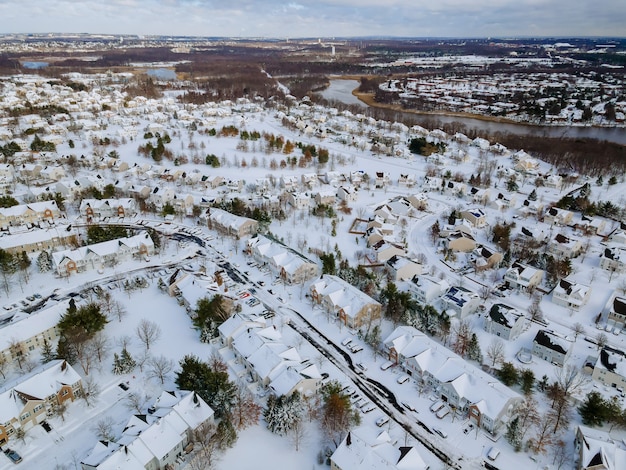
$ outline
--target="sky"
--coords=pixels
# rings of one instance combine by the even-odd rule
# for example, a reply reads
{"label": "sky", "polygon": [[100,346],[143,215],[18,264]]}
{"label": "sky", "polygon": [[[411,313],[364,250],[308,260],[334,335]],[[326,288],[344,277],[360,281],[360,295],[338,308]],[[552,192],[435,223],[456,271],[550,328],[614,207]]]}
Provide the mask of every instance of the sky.
{"label": "sky", "polygon": [[327,0],[128,0],[0,0],[1,33],[87,33],[212,36],[289,38],[308,37],[393,36],[416,37],[502,37],[525,36],[626,36],[626,6],[622,0]]}

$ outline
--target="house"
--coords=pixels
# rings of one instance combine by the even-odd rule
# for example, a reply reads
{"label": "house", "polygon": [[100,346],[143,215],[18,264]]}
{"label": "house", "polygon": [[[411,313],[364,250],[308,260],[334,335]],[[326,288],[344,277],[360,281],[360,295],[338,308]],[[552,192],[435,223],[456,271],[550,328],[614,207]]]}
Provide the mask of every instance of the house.
{"label": "house", "polygon": [[309,207],[311,203],[311,196],[307,193],[297,192],[287,192],[287,202],[295,209],[305,209]]}
{"label": "house", "polygon": [[385,262],[394,256],[405,256],[406,252],[403,247],[397,244],[392,243],[382,240],[372,246],[373,251],[376,255],[376,261],[380,263],[384,263]]}
{"label": "house", "polygon": [[450,310],[464,319],[468,315],[475,312],[478,308],[480,301],[478,294],[460,286],[453,286],[448,289],[442,298],[445,310]]}
{"label": "house", "polygon": [[387,432],[373,427],[362,426],[350,431],[330,457],[330,470],[346,470],[350,469],[377,470],[428,470],[428,466],[420,455],[417,447],[397,446]]}
{"label": "house", "polygon": [[581,220],[574,224],[574,228],[578,230],[584,234],[591,235],[597,235],[605,231],[606,225],[606,221],[601,218],[587,217],[589,216],[582,215]]}
{"label": "house", "polygon": [[390,272],[393,279],[397,281],[400,280],[409,280],[423,273],[423,265],[411,259],[401,255],[394,255],[386,261],[386,269]]}
{"label": "house", "polygon": [[60,277],[67,277],[74,273],[83,272],[90,269],[103,269],[131,259],[141,257],[145,258],[154,254],[154,243],[147,232],[142,232],[130,237],[126,237],[85,246],[72,250],[65,250],[52,253],[54,267]]}
{"label": "house", "polygon": [[255,235],[258,231],[258,221],[246,217],[238,216],[224,210],[216,208],[209,208],[206,212],[206,217],[208,228],[216,230],[220,232],[239,239],[249,235]]}
{"label": "house", "polygon": [[487,219],[485,213],[480,209],[471,209],[469,210],[461,211],[460,215],[463,219],[468,221],[472,227],[477,228],[481,228],[487,226]]}
{"label": "house", "polygon": [[425,276],[414,276],[409,284],[409,290],[413,295],[415,299],[424,304],[431,304],[436,299],[442,296],[450,287],[448,283],[445,279],[436,279]]}
{"label": "house", "polygon": [[504,256],[500,253],[483,245],[481,245],[476,247],[473,251],[470,258],[475,268],[476,272],[479,272],[494,268],[498,268]]}
{"label": "house", "polygon": [[612,437],[610,432],[579,425],[577,428],[574,443],[577,456],[576,470],[615,470],[623,468],[626,464],[626,442],[622,439]]}
{"label": "house", "polygon": [[524,314],[513,307],[499,303],[495,303],[492,307],[486,317],[484,325],[484,330],[489,333],[507,340],[512,340],[519,336],[524,329],[527,323]]}
{"label": "house", "polygon": [[443,188],[444,192],[450,194],[454,195],[458,197],[462,197],[466,194],[467,190],[467,185],[464,183],[451,180],[446,182]]}
{"label": "house", "polygon": [[280,178],[280,186],[286,191],[296,191],[299,187],[299,179],[297,175],[282,175]]}
{"label": "house", "polygon": [[319,276],[319,266],[298,252],[279,242],[262,235],[255,235],[248,240],[246,250],[249,255],[253,256],[256,261],[263,265],[270,267],[274,272],[278,276],[286,283],[291,285],[301,283]]}
{"label": "house", "polygon": [[169,470],[178,467],[179,459],[191,450],[190,444],[195,440],[194,434],[198,432],[205,433],[214,421],[214,413],[210,406],[195,392],[187,391],[163,391],[151,409],[152,413],[136,415],[129,419],[120,436],[115,442],[99,441],[81,463],[82,470],[134,469],[159,470]]}
{"label": "house", "polygon": [[[476,247],[476,241],[472,235],[464,231],[459,230],[448,233],[444,241],[446,248],[452,251],[457,252],[469,252],[473,251]],[[443,236],[443,232],[439,235]]]}
{"label": "house", "polygon": [[413,187],[416,183],[417,182],[415,174],[400,174],[399,178],[398,179],[398,186],[402,187],[409,188]]}
{"label": "house", "polygon": [[591,291],[591,287],[586,285],[576,283],[575,281],[568,279],[561,279],[554,289],[552,295],[552,302],[557,305],[578,310],[582,306],[586,304],[590,297]]}
{"label": "house", "polygon": [[571,211],[554,207],[550,207],[544,216],[544,222],[551,225],[563,226],[567,226],[572,223],[573,215]]}
{"label": "house", "polygon": [[31,225],[36,224],[42,221],[55,221],[62,217],[55,200],[45,201],[19,205],[0,209],[0,229],[6,230],[9,226]]}
{"label": "house", "polygon": [[489,201],[490,195],[490,188],[481,188],[471,187],[469,193],[469,195],[474,203],[484,205]]}
{"label": "house", "polygon": [[336,316],[345,325],[351,328],[359,328],[364,325],[368,326],[374,321],[380,320],[382,305],[354,286],[348,283],[339,277],[330,275],[323,275],[321,279],[313,283],[310,287],[310,293],[312,301],[324,307],[328,313]]}
{"label": "house", "polygon": [[409,375],[417,381],[419,389],[431,391],[436,396],[447,403],[461,419],[467,418],[493,435],[497,435],[513,417],[515,405],[523,400],[521,396],[478,368],[467,362],[453,352],[437,343],[420,331],[410,326],[399,326],[382,341],[382,354],[389,360],[397,364]]}
{"label": "house", "polygon": [[301,181],[303,186],[309,190],[313,189],[319,185],[319,179],[317,174],[315,173],[306,173],[301,176]]}
{"label": "house", "polygon": [[610,233],[607,238],[608,241],[618,245],[622,245],[626,246],[626,229],[619,227],[621,228],[617,228]]}
{"label": "house", "polygon": [[19,378],[18,382],[7,385],[0,391],[0,444],[4,444],[15,437],[15,433],[20,428],[27,431],[44,420],[54,407],[83,395],[82,378],[65,360],[57,359],[37,367],[29,373]]}
{"label": "house", "polygon": [[102,219],[108,217],[133,217],[137,215],[138,211],[137,202],[131,198],[124,199],[82,199],[79,210],[81,216],[88,220],[93,219]]}
{"label": "house", "polygon": [[558,258],[572,258],[577,256],[582,252],[583,248],[581,241],[578,238],[565,236],[563,233],[557,233],[548,245],[548,252]]}
{"label": "house", "polygon": [[33,229],[26,231],[21,230],[13,232],[9,228],[9,234],[4,236],[0,237],[0,248],[14,255],[22,254],[22,252],[31,253],[37,253],[43,251],[52,251],[60,247],[76,246],[78,244],[77,237],[77,231],[71,225],[65,224],[59,224],[45,229]]}
{"label": "house", "polygon": [[626,328],[626,297],[622,296],[618,296],[616,291],[608,300],[604,310],[607,312],[607,328],[615,327],[618,331]]}
{"label": "house", "polygon": [[623,352],[612,349],[603,348],[600,353],[593,366],[592,379],[597,381],[608,387],[622,390],[626,390],[626,358]]}
{"label": "house", "polygon": [[336,196],[339,200],[344,201],[348,203],[350,202],[354,202],[358,199],[358,195],[357,191],[354,186],[340,186],[336,192]]}
{"label": "house", "polygon": [[606,247],[601,254],[600,259],[600,267],[605,270],[613,272],[621,273],[625,271],[626,265],[626,247]]}
{"label": "house", "polygon": [[388,172],[378,171],[376,172],[375,173],[375,179],[374,183],[376,188],[383,188],[389,185],[391,180],[391,176]]}
{"label": "house", "polygon": [[532,291],[542,282],[544,271],[540,270],[517,261],[515,261],[511,267],[506,272],[504,276],[504,282],[507,287],[523,291]]}
{"label": "house", "polygon": [[571,350],[569,342],[560,336],[558,336],[550,331],[542,329],[538,331],[533,341],[532,354],[542,359],[562,367],[568,359],[571,353]]}
{"label": "house", "polygon": [[317,192],[314,196],[314,200],[316,205],[331,205],[335,203],[336,197],[336,191],[329,189],[325,189]]}

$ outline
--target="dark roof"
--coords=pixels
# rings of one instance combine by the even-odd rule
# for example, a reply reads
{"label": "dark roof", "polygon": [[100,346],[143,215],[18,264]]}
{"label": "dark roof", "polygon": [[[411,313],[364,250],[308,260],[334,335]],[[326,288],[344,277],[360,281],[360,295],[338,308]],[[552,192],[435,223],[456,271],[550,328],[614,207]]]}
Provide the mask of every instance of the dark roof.
{"label": "dark roof", "polygon": [[545,330],[539,330],[536,335],[534,341],[535,342],[543,346],[563,354],[567,354],[567,350],[566,350],[559,344],[553,342],[551,334]]}
{"label": "dark roof", "polygon": [[489,315],[491,320],[504,326],[510,328],[514,326],[509,323],[508,319],[504,312],[513,310],[512,307],[502,304],[494,304],[490,310]]}
{"label": "dark roof", "polygon": [[561,279],[559,283],[560,288],[561,288],[566,291],[567,295],[571,294],[572,286],[573,288],[574,284],[564,279]]}
{"label": "dark roof", "polygon": [[555,237],[555,241],[559,243],[563,243],[566,244],[570,242],[570,239],[564,235],[559,233]]}
{"label": "dark roof", "polygon": [[613,310],[617,313],[619,314],[626,315],[626,299],[619,297],[615,297],[613,304]]}
{"label": "dark roof", "polygon": [[600,361],[603,366],[608,370],[612,372],[614,372],[616,365],[617,364],[610,363],[609,360],[609,355],[607,351],[603,348],[600,353]]}

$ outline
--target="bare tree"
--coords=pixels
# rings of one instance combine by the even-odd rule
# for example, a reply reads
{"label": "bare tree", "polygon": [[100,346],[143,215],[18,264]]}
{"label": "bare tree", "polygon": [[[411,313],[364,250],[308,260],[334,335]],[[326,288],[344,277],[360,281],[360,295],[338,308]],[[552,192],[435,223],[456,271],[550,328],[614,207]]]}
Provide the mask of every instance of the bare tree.
{"label": "bare tree", "polygon": [[120,323],[122,320],[127,314],[128,313],[126,309],[122,303],[116,300],[113,304],[111,308],[111,314],[115,316],[118,320]]}
{"label": "bare tree", "polygon": [[599,332],[595,339],[598,350],[602,349],[607,345],[608,339],[607,335],[605,333]]}
{"label": "bare tree", "polygon": [[143,374],[144,368],[148,362],[152,357],[147,350],[144,350],[132,359],[136,360],[135,361],[135,365],[139,367],[141,373],[142,372]]}
{"label": "bare tree", "polygon": [[8,371],[9,367],[9,363],[6,358],[5,354],[0,354],[0,376],[1,374],[3,379],[6,379],[6,372]]}
{"label": "bare tree", "polygon": [[189,461],[189,467],[193,470],[209,470],[215,468],[220,454],[220,450],[217,440],[213,437],[216,432],[216,425],[212,423],[204,423],[193,432],[192,437],[194,444],[194,452]]}
{"label": "bare tree", "polygon": [[503,361],[504,357],[504,345],[501,339],[495,337],[491,342],[486,352],[488,358],[490,359],[492,368]]}
{"label": "bare tree", "polygon": [[87,404],[87,406],[91,406],[98,397],[101,391],[98,382],[91,377],[87,377],[82,381],[83,391],[83,398]]}
{"label": "bare tree", "polygon": [[99,440],[111,442],[115,440],[115,435],[113,427],[114,423],[112,417],[108,416],[97,421],[95,425],[92,429],[94,433],[95,433]]}
{"label": "bare tree", "polygon": [[64,423],[65,420],[65,415],[67,411],[67,406],[66,402],[60,402],[53,407],[53,411],[55,415],[61,418]]}
{"label": "bare tree", "polygon": [[12,358],[17,361],[19,367],[21,371],[23,368],[23,364],[27,355],[27,352],[23,344],[19,339],[15,338],[11,338],[9,341],[9,348]]}
{"label": "bare tree", "polygon": [[578,322],[573,325],[573,331],[575,335],[575,341],[576,341],[578,336],[583,333],[584,333],[584,326],[580,323]]}
{"label": "bare tree", "polygon": [[102,361],[111,349],[110,342],[107,336],[105,336],[103,332],[99,331],[92,339],[93,349],[96,355],[96,357],[99,363],[102,363]]}
{"label": "bare tree", "polygon": [[553,456],[553,465],[556,465],[557,470],[559,470],[571,459],[571,455],[567,450],[567,446],[566,442],[561,439],[552,442],[551,449]]}
{"label": "bare tree", "polygon": [[535,293],[532,297],[532,301],[530,306],[528,308],[528,312],[530,316],[532,321],[543,321],[543,313],[540,306],[541,300],[541,295]]}
{"label": "bare tree", "polygon": [[453,348],[454,352],[464,358],[467,354],[471,337],[471,328],[468,320],[462,320],[453,328],[453,332],[455,336],[453,344]]}
{"label": "bare tree", "polygon": [[261,415],[262,409],[254,400],[247,388],[239,387],[235,396],[235,401],[234,405],[231,409],[231,413],[230,418],[233,425],[237,430],[242,430],[246,428],[257,424]]}
{"label": "bare tree", "polygon": [[137,392],[133,391],[128,394],[125,398],[125,405],[128,409],[132,411],[136,411],[138,414],[142,414],[147,403],[149,399],[147,395]]}
{"label": "bare tree", "polygon": [[555,435],[554,437],[553,429],[555,422],[554,413],[545,413],[541,416],[537,427],[535,436],[528,441],[528,446],[533,452],[545,454],[548,448],[554,441]]}
{"label": "bare tree", "polygon": [[129,335],[122,335],[116,339],[116,343],[121,349],[125,349],[128,350],[130,345],[132,342],[132,337]]}
{"label": "bare tree", "polygon": [[307,435],[306,424],[303,419],[299,419],[294,421],[289,431],[289,435],[291,442],[294,446],[296,452],[299,452],[300,448],[306,443],[307,439]]}
{"label": "bare tree", "polygon": [[162,355],[161,356],[155,357],[150,358],[147,363],[148,367],[147,376],[150,378],[158,378],[163,385],[166,377],[174,368],[174,364],[172,360]]}
{"label": "bare tree", "polygon": [[144,318],[140,322],[136,329],[136,334],[138,338],[145,346],[146,350],[150,350],[150,345],[157,341],[161,335],[161,330],[157,323],[151,321]]}

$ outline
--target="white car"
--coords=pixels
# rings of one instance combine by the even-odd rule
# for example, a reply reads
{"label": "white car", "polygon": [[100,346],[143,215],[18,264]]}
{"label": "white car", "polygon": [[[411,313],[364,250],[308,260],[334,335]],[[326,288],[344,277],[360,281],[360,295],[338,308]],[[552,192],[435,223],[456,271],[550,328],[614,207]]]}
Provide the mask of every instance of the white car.
{"label": "white car", "polygon": [[397,379],[397,383],[399,384],[403,384],[407,382],[410,378],[408,375],[402,375]]}
{"label": "white car", "polygon": [[378,418],[375,423],[378,427],[382,427],[383,426],[390,421],[388,416],[383,416],[379,418]]}

